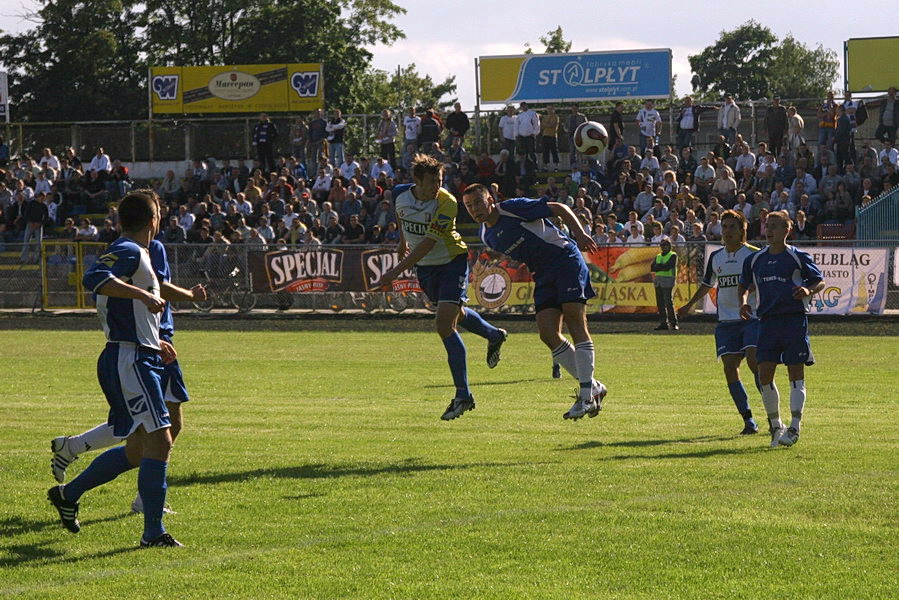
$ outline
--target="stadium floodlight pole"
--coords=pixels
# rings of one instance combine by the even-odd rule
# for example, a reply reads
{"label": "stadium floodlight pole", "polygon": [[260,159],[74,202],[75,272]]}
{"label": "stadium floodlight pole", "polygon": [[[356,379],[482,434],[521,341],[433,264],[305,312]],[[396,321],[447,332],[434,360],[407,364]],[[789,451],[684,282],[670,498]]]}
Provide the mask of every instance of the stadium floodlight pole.
{"label": "stadium floodlight pole", "polygon": [[479,62],[477,57],[474,58],[475,72],[476,95],[475,112],[475,122],[476,142],[479,152],[481,151],[481,128],[480,105],[480,101],[481,97],[480,93],[479,76]]}

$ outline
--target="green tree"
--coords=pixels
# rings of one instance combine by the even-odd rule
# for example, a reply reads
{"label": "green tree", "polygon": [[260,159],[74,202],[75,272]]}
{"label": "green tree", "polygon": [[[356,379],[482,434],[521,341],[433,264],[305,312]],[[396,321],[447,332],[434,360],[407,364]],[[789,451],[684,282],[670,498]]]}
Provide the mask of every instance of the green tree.
{"label": "green tree", "polygon": [[101,120],[136,117],[146,113],[146,69],[140,57],[140,37],[136,32],[136,3],[130,0],[40,0],[41,6],[27,18],[37,24],[31,29],[19,34],[0,35],[0,62],[10,74],[10,95],[15,99],[11,108],[14,119],[40,121]]}
{"label": "green tree", "polygon": [[369,69],[357,80],[356,103],[347,108],[352,112],[359,113],[375,114],[386,108],[401,110],[411,107],[444,109],[457,101],[455,94],[457,87],[454,76],[447,77],[443,82],[435,84],[429,75],[420,76],[414,63],[391,73],[376,69]]}
{"label": "green tree", "polygon": [[704,92],[710,91],[719,97],[726,93],[730,93],[741,99],[761,98],[769,96],[770,78],[777,40],[770,29],[750,20],[732,31],[722,31],[718,40],[714,45],[706,47],[701,53],[688,57],[692,71],[701,78],[700,90]]}
{"label": "green tree", "polygon": [[[564,53],[569,52],[572,46],[572,42],[564,38],[563,32],[561,26],[557,26],[555,30],[550,31],[545,35],[539,38],[540,43],[545,47],[544,53]],[[526,50],[525,51],[526,54],[532,54],[533,50],[529,43],[525,43]]]}
{"label": "green tree", "polygon": [[839,61],[836,52],[819,44],[815,49],[811,49],[794,38],[791,33],[779,43],[775,51],[770,76],[770,91],[786,98],[818,98],[824,96],[828,90],[831,90],[838,76]]}

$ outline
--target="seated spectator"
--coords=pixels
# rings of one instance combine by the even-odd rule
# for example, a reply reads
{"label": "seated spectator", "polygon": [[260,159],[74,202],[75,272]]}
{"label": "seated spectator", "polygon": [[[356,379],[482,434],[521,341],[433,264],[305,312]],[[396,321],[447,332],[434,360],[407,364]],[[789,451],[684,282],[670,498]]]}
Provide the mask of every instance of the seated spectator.
{"label": "seated spectator", "polygon": [[64,240],[69,240],[73,241],[76,240],[78,234],[78,230],[75,226],[74,219],[70,218],[66,218],[65,220],[63,229],[59,235],[59,239]]}
{"label": "seated spectator", "polygon": [[98,236],[98,230],[87,218],[83,218],[80,223],[80,226],[77,231],[75,239],[77,241],[96,241]]}
{"label": "seated spectator", "polygon": [[686,239],[682,236],[680,232],[680,228],[676,225],[672,225],[669,232],[668,236],[667,236],[673,246],[686,243]]}
{"label": "seated spectator", "polygon": [[342,243],[345,230],[343,226],[339,222],[338,218],[335,214],[328,217],[328,227],[326,228],[323,240],[324,244],[338,244]]}
{"label": "seated spectator", "polygon": [[719,212],[709,212],[709,220],[705,229],[705,235],[709,241],[720,241],[722,236],[722,229],[719,217]]}
{"label": "seated spectator", "polygon": [[112,221],[108,218],[104,220],[104,228],[98,233],[97,241],[107,244],[114,242],[119,237],[119,233],[116,229]]}
{"label": "seated spectator", "polygon": [[652,235],[649,241],[651,245],[657,245],[663,240],[669,237],[664,235],[662,223],[656,221],[652,223],[651,228]]}
{"label": "seated spectator", "polygon": [[797,211],[792,233],[796,240],[810,240],[816,238],[815,228],[810,225],[803,210]]}
{"label": "seated spectator", "polygon": [[647,245],[646,240],[643,235],[639,230],[636,225],[629,225],[629,236],[623,241],[627,245],[638,246],[642,246]]}
{"label": "seated spectator", "polygon": [[593,224],[592,238],[596,243],[600,245],[604,245],[609,243],[609,236],[606,232],[606,226],[601,220]]}
{"label": "seated spectator", "polygon": [[708,241],[708,238],[704,235],[703,230],[703,224],[697,221],[692,223],[690,227],[690,232],[687,237],[686,240],[690,242],[703,242]]}
{"label": "seated spectator", "polygon": [[384,243],[387,244],[394,245],[398,243],[400,238],[400,233],[398,229],[396,221],[390,221],[384,233]]}
{"label": "seated spectator", "polygon": [[273,242],[275,238],[275,233],[270,224],[270,219],[266,216],[259,216],[258,225],[255,230],[258,231],[260,237],[267,243]]}
{"label": "seated spectator", "polygon": [[343,235],[342,243],[349,244],[364,244],[366,241],[366,231],[364,226],[360,222],[358,215],[354,214],[349,216],[347,225]]}

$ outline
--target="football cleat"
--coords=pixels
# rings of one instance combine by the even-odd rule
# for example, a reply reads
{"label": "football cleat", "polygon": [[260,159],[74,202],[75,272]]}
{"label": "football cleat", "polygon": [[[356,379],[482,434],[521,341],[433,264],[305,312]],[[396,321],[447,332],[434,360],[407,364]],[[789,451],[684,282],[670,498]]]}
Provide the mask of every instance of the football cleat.
{"label": "football cleat", "polygon": [[561,367],[558,363],[554,363],[552,369],[552,377],[555,379],[560,379],[561,377]]}
{"label": "football cleat", "polygon": [[508,332],[502,329],[498,329],[502,336],[497,341],[488,343],[486,361],[489,368],[495,368],[501,359],[501,348],[503,344],[508,338]]}
{"label": "football cleat", "polygon": [[79,509],[79,503],[68,501],[63,496],[62,490],[63,486],[54,486],[48,490],[47,497],[57,510],[62,524],[67,530],[73,533],[78,533],[80,530],[80,524],[77,518]]}
{"label": "football cleat", "polygon": [[172,537],[169,533],[165,532],[153,540],[148,541],[142,538],[140,542],[140,548],[157,547],[183,547],[183,545]]}
{"label": "football cleat", "polygon": [[593,404],[586,413],[591,418],[596,417],[602,409],[602,403],[608,391],[605,385],[595,379],[592,390],[592,398]]}
{"label": "football cleat", "polygon": [[69,453],[67,445],[68,436],[61,436],[51,440],[51,451],[54,452],[50,462],[52,472],[55,479],[59,484],[65,481],[67,467],[79,457],[77,455],[73,456]]}
{"label": "football cleat", "polygon": [[759,433],[759,428],[755,422],[751,420],[746,420],[744,428],[740,433],[740,435],[750,435]]}
{"label": "football cleat", "polygon": [[771,440],[770,447],[774,448],[778,447],[781,437],[785,434],[785,429],[782,425],[778,427],[770,427],[769,430],[771,436]]}
{"label": "football cleat", "polygon": [[799,430],[793,427],[789,427],[786,431],[779,439],[778,442],[779,445],[788,447],[792,446],[797,443],[800,435]]}
{"label": "football cleat", "polygon": [[585,400],[579,398],[575,395],[575,401],[571,408],[563,414],[563,419],[578,420],[591,412],[599,413],[599,409],[596,402],[592,396]]}
{"label": "football cleat", "polygon": [[468,398],[454,398],[450,403],[441,417],[441,419],[446,421],[455,419],[457,418],[467,411],[475,409],[475,401],[473,396],[469,394]]}

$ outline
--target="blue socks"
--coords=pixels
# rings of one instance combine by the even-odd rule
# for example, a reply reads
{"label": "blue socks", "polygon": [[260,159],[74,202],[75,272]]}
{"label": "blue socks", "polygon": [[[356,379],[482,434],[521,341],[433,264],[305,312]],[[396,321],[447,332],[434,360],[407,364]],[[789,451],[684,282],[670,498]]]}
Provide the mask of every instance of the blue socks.
{"label": "blue socks", "polygon": [[138,475],[138,490],[144,505],[144,529],[143,538],[149,542],[160,536],[165,530],[162,524],[162,520],[167,488],[166,478],[167,462],[149,458],[143,458],[140,463],[140,467]]}
{"label": "blue socks", "polygon": [[464,318],[457,323],[468,331],[486,339],[492,343],[501,337],[500,330],[486,321],[479,313],[469,308],[463,308]]}
{"label": "blue socks", "polygon": [[470,395],[467,373],[467,362],[466,349],[461,337],[457,331],[443,340],[444,345],[446,349],[449,366],[456,389],[456,397],[467,399]]}
{"label": "blue socks", "polygon": [[737,410],[746,421],[755,424],[749,405],[748,396],[742,381],[736,381],[727,385]]}
{"label": "blue socks", "polygon": [[113,480],[122,473],[134,468],[128,461],[125,452],[125,446],[120,446],[108,450],[95,458],[85,470],[63,488],[63,495],[67,501],[77,502],[85,492]]}

